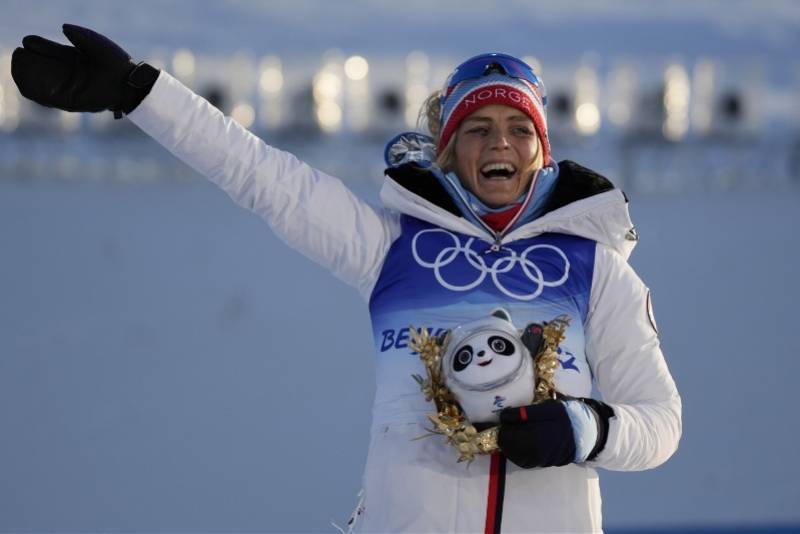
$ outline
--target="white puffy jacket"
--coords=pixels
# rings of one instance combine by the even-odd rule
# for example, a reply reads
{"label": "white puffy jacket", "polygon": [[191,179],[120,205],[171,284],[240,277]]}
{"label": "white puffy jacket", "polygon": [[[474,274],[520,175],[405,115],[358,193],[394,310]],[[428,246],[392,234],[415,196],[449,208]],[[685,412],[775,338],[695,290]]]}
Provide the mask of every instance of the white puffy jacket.
{"label": "white puffy jacket", "polygon": [[[662,354],[649,311],[649,291],[626,261],[634,245],[625,197],[614,189],[560,207],[502,237],[503,247],[551,236],[590,240],[593,259],[585,276],[589,283],[581,320],[574,322],[573,371],[562,369],[556,378],[559,390],[588,397],[593,380],[604,402],[613,408],[607,443],[595,460],[585,464],[528,470],[502,465],[503,486],[498,490],[503,520],[498,521],[497,457],[481,457],[470,465],[456,463],[456,453],[437,439],[410,441],[423,433],[425,414],[431,412],[410,376],[422,369],[402,343],[387,343],[385,325],[376,326],[377,384],[372,436],[364,479],[365,493],[364,510],[355,529],[367,532],[472,532],[483,531],[596,532],[601,530],[601,503],[596,467],[614,470],[644,470],[660,465],[675,452],[681,433],[681,401]],[[417,235],[434,230],[461,247],[490,245],[495,237],[388,178],[380,194],[385,207],[377,209],[354,196],[343,183],[268,145],[196,95],[163,71],[149,95],[128,117],[144,131],[228,193],[239,205],[260,214],[283,240],[355,288],[375,306],[374,293],[393,245],[403,238],[404,227],[415,224]],[[416,316],[420,325],[449,327],[471,317],[461,316],[467,308],[436,305],[419,311],[406,309],[373,319],[374,323]],[[525,321],[546,319],[553,309],[539,310],[534,303],[510,300],[512,314],[519,313]],[[468,305],[485,310],[471,299]],[[496,278],[494,290],[503,288]],[[402,334],[392,331],[393,340]]]}

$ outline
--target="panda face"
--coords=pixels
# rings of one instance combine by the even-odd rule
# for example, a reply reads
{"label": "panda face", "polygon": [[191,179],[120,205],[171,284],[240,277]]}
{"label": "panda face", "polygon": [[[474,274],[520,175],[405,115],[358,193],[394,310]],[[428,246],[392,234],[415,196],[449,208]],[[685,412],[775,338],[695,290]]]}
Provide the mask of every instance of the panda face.
{"label": "panda face", "polygon": [[516,372],[520,366],[522,354],[518,342],[511,338],[505,333],[498,331],[486,330],[478,332],[462,341],[453,354],[451,364],[454,378],[465,386],[480,386],[500,380]]}

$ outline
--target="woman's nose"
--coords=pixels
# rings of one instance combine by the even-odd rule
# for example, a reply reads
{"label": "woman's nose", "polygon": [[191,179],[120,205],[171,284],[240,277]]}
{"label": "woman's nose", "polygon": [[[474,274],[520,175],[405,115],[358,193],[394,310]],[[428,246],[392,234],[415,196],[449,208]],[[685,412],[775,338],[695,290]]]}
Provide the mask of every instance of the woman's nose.
{"label": "woman's nose", "polygon": [[490,144],[491,148],[503,149],[508,147],[509,145],[508,141],[504,133],[501,130],[497,129],[491,132],[490,137]]}

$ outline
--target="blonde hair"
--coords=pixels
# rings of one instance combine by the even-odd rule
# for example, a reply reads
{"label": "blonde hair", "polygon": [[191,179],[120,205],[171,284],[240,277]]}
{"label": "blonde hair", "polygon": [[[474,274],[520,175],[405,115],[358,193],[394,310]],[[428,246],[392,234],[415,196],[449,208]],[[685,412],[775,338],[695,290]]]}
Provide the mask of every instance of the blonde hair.
{"label": "blonde hair", "polygon": [[[440,126],[441,110],[441,91],[437,90],[427,97],[423,103],[418,116],[418,128],[424,130],[426,128],[434,139],[434,143],[437,147],[441,136]],[[437,158],[435,162],[444,172],[448,172],[454,169],[455,165],[455,141],[457,137],[457,131],[449,140],[447,144],[440,154],[437,154]]]}
{"label": "blonde hair", "polygon": [[[441,135],[440,127],[441,109],[441,91],[437,90],[427,97],[423,103],[418,116],[417,125],[419,129],[423,130],[427,129],[434,139],[434,144],[438,146]],[[458,136],[458,130],[455,131],[440,154],[437,154],[437,158],[435,162],[445,173],[454,170],[456,162],[455,143]],[[537,131],[536,139],[537,143],[537,150],[533,165],[533,171],[538,170],[544,166],[544,153],[542,143]]]}

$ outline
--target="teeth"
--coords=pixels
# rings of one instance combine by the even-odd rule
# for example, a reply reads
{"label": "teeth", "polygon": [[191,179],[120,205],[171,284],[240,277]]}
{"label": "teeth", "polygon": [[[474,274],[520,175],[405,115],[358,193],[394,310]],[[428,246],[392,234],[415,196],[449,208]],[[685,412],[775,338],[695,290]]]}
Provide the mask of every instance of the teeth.
{"label": "teeth", "polygon": [[481,170],[482,173],[488,173],[492,171],[505,171],[510,173],[514,173],[516,169],[515,170],[514,166],[508,163],[489,163],[482,167]]}

